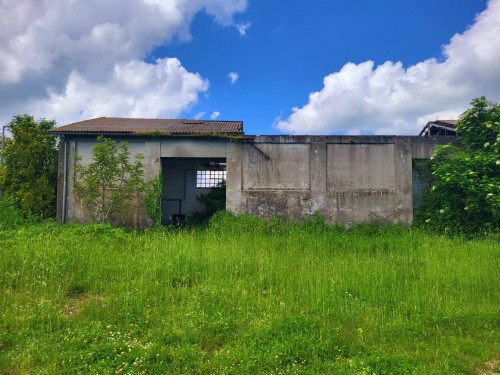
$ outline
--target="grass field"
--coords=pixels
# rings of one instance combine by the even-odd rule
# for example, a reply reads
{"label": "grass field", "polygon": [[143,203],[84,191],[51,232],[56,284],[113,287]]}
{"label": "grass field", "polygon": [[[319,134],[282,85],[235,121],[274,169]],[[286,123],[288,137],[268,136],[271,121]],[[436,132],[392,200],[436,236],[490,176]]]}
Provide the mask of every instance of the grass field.
{"label": "grass field", "polygon": [[93,225],[85,226],[69,225],[62,227],[50,222],[20,226],[0,232],[0,374],[188,374],[192,373],[251,374],[301,373],[308,374],[482,374],[488,364],[494,367],[500,357],[500,249],[498,236],[469,240],[434,235],[398,226],[382,228],[375,224],[354,227],[347,231],[339,226],[326,226],[318,219],[287,225],[277,219],[267,222],[250,217],[235,218],[221,213],[205,228],[138,232]]}

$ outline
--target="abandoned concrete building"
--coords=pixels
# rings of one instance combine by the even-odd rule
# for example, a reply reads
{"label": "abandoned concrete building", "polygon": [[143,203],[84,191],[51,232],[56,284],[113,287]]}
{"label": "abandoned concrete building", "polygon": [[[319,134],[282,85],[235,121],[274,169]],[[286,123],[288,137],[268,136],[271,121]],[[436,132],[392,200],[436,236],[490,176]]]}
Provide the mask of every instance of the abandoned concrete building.
{"label": "abandoned concrete building", "polygon": [[[127,141],[132,155],[139,153],[144,155],[145,180],[150,180],[163,173],[162,222],[167,224],[204,210],[196,198],[223,179],[226,179],[226,209],[236,214],[247,213],[264,217],[279,216],[301,218],[320,213],[330,222],[339,221],[348,225],[375,220],[385,223],[401,222],[408,225],[412,223],[414,207],[419,202],[418,195],[421,190],[421,182],[412,161],[430,158],[438,145],[450,143],[455,140],[454,136],[347,136],[244,135],[242,121],[220,121],[107,118],[101,117],[56,128],[51,132],[61,137],[59,153],[58,218],[61,222],[75,220],[81,222],[88,220],[88,215],[81,206],[79,198],[72,192],[75,161],[71,156],[78,153],[82,158],[81,163],[89,163],[97,136],[101,135],[119,141]],[[125,225],[147,226],[147,218],[141,206],[129,213],[122,221]]]}

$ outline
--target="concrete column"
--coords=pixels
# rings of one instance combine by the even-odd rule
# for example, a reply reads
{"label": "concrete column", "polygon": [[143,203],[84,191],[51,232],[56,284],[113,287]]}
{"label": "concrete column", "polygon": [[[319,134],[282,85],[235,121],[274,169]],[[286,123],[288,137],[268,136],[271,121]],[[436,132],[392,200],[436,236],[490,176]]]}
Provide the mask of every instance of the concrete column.
{"label": "concrete column", "polygon": [[242,150],[243,146],[241,142],[233,141],[227,143],[227,155],[226,160],[227,164],[226,181],[226,210],[227,210],[236,214],[240,214],[243,210],[242,203]]}
{"label": "concrete column", "polygon": [[411,142],[409,139],[401,138],[396,138],[394,146],[395,178],[396,176],[395,185],[396,190],[394,206],[395,205],[394,219],[401,221],[407,225],[411,225],[413,218],[412,178],[412,163]]}
{"label": "concrete column", "polygon": [[75,162],[72,156],[74,156],[76,152],[76,141],[67,141],[67,192],[66,203],[66,222],[76,219],[82,222],[83,216],[83,210],[80,204],[80,199],[73,193],[74,179],[75,174],[74,170],[75,166]]}
{"label": "concrete column", "polygon": [[308,214],[311,215],[317,212],[321,213],[325,218],[329,219],[332,214],[327,208],[326,205],[327,175],[327,149],[326,142],[311,142],[310,147],[310,185],[311,197],[308,209]]}
{"label": "concrete column", "polygon": [[158,176],[161,171],[160,144],[160,140],[153,140],[151,141],[146,141],[144,148],[144,157],[143,161],[144,167],[144,180],[149,181],[153,179]]}
{"label": "concrete column", "polygon": [[311,190],[312,194],[321,194],[325,193],[326,189],[327,166],[326,163],[327,158],[326,153],[326,142],[312,142],[310,148],[310,182]]}
{"label": "concrete column", "polygon": [[62,223],[63,196],[64,188],[64,147],[65,139],[61,138],[58,145],[58,174],[57,193],[57,197],[56,204],[57,202],[56,215],[56,219],[58,223]]}

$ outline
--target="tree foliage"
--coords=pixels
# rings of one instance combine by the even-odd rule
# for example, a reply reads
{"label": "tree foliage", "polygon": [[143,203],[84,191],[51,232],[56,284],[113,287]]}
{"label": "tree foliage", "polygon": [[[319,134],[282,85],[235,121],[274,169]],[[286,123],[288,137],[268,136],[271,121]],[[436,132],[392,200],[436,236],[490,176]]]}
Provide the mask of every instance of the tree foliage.
{"label": "tree foliage", "polygon": [[499,230],[500,224],[500,104],[489,102],[482,97],[471,101],[472,107],[463,114],[457,123],[458,139],[460,146],[448,145],[439,147],[429,163],[432,173],[431,189],[426,195],[424,202],[416,218],[419,223],[442,232],[476,233],[491,230]]}
{"label": "tree foliage", "polygon": [[92,220],[100,224],[113,222],[120,215],[124,215],[135,206],[133,201],[137,202],[138,196],[144,189],[143,174],[142,154],[137,154],[132,162],[130,158],[130,148],[126,142],[117,143],[111,139],[99,136],[92,152],[92,162],[83,166],[81,154],[73,156],[76,162],[73,191],[81,198],[82,206],[87,209]]}
{"label": "tree foliage", "polygon": [[55,122],[42,119],[37,123],[31,115],[16,115],[8,125],[8,128],[12,134],[12,139],[6,143],[4,155],[4,164],[0,170],[0,190],[5,194],[17,200],[21,213],[26,216],[31,214],[45,218],[55,216],[56,204],[57,172],[57,157],[56,140],[54,136],[45,132],[55,127]]}

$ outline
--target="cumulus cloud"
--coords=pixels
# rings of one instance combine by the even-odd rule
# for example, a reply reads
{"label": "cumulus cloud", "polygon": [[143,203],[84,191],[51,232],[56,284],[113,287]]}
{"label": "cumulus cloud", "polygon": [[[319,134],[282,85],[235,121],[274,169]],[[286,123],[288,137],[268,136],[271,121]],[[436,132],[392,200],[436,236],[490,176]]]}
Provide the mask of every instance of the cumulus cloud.
{"label": "cumulus cloud", "polygon": [[211,117],[210,115],[211,120],[215,120],[220,114],[220,112],[216,111],[214,111],[211,115]]}
{"label": "cumulus cloud", "polygon": [[[34,115],[49,117],[49,112],[62,124],[60,117],[77,119],[79,113],[94,113],[104,115],[130,116],[136,113],[149,113],[154,117],[166,113],[176,115],[196,100],[196,93],[206,91],[207,82],[197,75],[186,71],[176,59],[167,59],[148,64],[141,62],[155,46],[174,41],[190,41],[189,25],[195,14],[203,10],[213,17],[215,21],[224,26],[234,25],[232,15],[246,10],[247,0],[168,0],[1,0],[0,5],[2,20],[0,27],[0,96],[3,100],[0,104],[0,121],[8,121],[12,115],[35,108],[40,111]],[[98,106],[103,112],[96,112],[97,101],[72,100],[80,94],[76,90],[92,89],[96,92],[108,91],[111,96]],[[136,72],[137,76],[129,76],[134,83],[129,85],[122,78],[131,71]],[[60,105],[61,101],[71,101],[72,114]],[[163,105],[145,103],[146,94],[158,103],[162,97]],[[113,103],[120,95],[127,96],[127,104]],[[156,85],[148,74],[158,74]],[[180,106],[169,102],[176,100],[184,105]],[[124,88],[125,92],[111,92],[119,88]],[[176,82],[180,78],[188,80],[184,83]],[[80,96],[84,97],[88,94],[84,90]]]}
{"label": "cumulus cloud", "polygon": [[245,36],[248,29],[250,28],[251,24],[252,23],[249,22],[245,23],[240,23],[235,25],[237,29],[241,36]]}
{"label": "cumulus cloud", "polygon": [[76,113],[79,119],[87,119],[101,116],[105,114],[129,117],[148,118],[163,117],[168,118],[177,116],[184,109],[196,101],[198,93],[208,90],[208,81],[204,80],[200,75],[188,72],[176,58],[157,59],[154,64],[149,64],[139,60],[135,60],[122,64],[117,64],[110,79],[104,85],[86,80],[83,76],[76,72],[71,73],[67,83],[66,90],[62,93],[51,92],[48,98],[33,102],[30,107],[32,113],[44,113],[47,118],[56,118],[61,124],[73,121]]}
{"label": "cumulus cloud", "polygon": [[229,74],[228,72],[228,77],[231,83],[231,84],[235,84],[239,77],[239,74],[235,72],[230,72]]}
{"label": "cumulus cloud", "polygon": [[358,64],[348,63],[339,71],[326,76],[321,90],[310,94],[308,103],[301,107],[292,107],[292,114],[286,119],[279,118],[274,125],[280,130],[297,134],[323,134],[338,133],[357,134],[364,133],[387,134],[416,134],[427,121],[438,119],[455,119],[467,108],[472,98],[484,95],[491,100],[500,101],[500,14],[500,0],[490,0],[486,10],[476,16],[474,24],[461,34],[454,35],[448,44],[443,46],[443,62],[433,58],[405,68],[401,62],[388,61],[376,67],[372,60]]}

